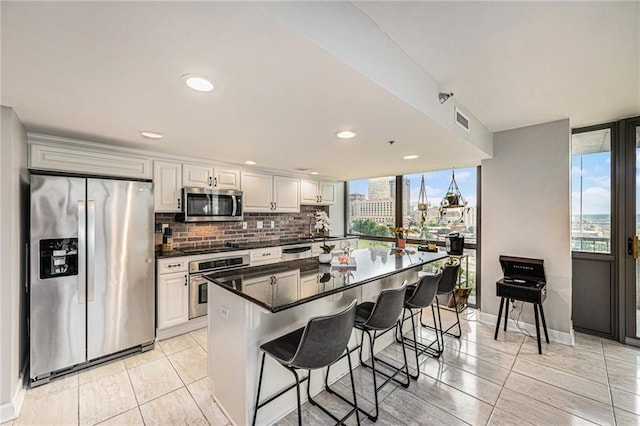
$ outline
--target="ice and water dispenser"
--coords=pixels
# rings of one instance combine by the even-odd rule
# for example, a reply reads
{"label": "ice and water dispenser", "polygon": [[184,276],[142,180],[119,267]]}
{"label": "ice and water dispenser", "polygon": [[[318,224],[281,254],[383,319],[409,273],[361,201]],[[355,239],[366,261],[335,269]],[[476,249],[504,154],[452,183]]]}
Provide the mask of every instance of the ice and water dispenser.
{"label": "ice and water dispenser", "polygon": [[57,277],[78,275],[78,238],[64,238],[62,239],[50,239],[40,240],[39,244],[40,252],[40,279],[55,278]]}

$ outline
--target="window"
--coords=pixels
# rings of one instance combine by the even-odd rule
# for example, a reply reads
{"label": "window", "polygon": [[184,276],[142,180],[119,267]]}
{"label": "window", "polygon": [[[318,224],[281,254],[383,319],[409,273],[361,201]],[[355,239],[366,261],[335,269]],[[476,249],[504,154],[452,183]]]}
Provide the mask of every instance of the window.
{"label": "window", "polygon": [[[476,244],[477,218],[477,168],[455,169],[455,178],[461,193],[467,204],[465,208],[445,209],[440,209],[440,203],[447,192],[452,178],[452,170],[447,170],[414,174],[404,176],[402,212],[403,226],[409,229],[409,238],[422,240],[437,241],[444,241],[446,236],[451,232],[458,232],[465,236],[465,243]],[[424,223],[422,219],[424,213],[418,209],[421,181],[422,176],[424,176],[428,207],[424,214]]]}
{"label": "window", "polygon": [[572,209],[572,250],[583,252],[611,253],[611,128],[607,128],[573,134],[571,143],[572,151],[572,201],[571,205]]}
{"label": "window", "polygon": [[356,235],[380,237],[391,237],[389,226],[395,226],[395,216],[396,206],[395,191],[396,180],[395,176],[358,180],[347,182],[348,203],[347,208],[347,232]]}

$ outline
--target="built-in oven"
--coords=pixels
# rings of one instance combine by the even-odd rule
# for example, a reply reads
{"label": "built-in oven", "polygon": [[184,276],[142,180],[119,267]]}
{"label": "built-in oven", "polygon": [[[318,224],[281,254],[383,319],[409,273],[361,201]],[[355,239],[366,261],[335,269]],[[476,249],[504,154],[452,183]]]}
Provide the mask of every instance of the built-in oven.
{"label": "built-in oven", "polygon": [[196,318],[207,314],[208,288],[208,281],[202,277],[204,275],[219,271],[233,269],[243,267],[249,265],[249,254],[235,254],[224,257],[218,257],[189,262],[189,319]]}
{"label": "built-in oven", "polygon": [[177,220],[185,222],[229,221],[239,221],[243,219],[243,215],[242,200],[243,196],[241,191],[233,190],[226,190],[192,187],[183,187],[183,211],[175,216]]}

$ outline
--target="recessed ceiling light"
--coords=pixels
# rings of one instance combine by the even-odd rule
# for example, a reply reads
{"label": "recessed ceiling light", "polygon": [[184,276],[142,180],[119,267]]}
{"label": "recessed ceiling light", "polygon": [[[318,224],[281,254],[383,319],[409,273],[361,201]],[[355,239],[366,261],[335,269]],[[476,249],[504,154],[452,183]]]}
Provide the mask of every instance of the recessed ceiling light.
{"label": "recessed ceiling light", "polygon": [[408,160],[410,160],[415,159],[419,157],[419,155],[407,155],[403,157],[403,159]]}
{"label": "recessed ceiling light", "polygon": [[319,173],[320,172],[313,171],[309,173],[312,175],[318,175]]}
{"label": "recessed ceiling light", "polygon": [[212,91],[214,88],[212,81],[208,78],[203,76],[197,75],[187,74],[189,75],[183,75],[182,78],[187,86],[197,91],[206,92]]}
{"label": "recessed ceiling light", "polygon": [[250,165],[255,165],[256,163],[256,162],[251,160],[247,160],[246,162],[245,160],[245,164]]}
{"label": "recessed ceiling light", "polygon": [[142,136],[152,139],[160,139],[164,136],[162,134],[154,132],[148,131],[143,131],[141,132],[140,132]]}
{"label": "recessed ceiling light", "polygon": [[340,131],[336,133],[336,136],[339,138],[344,139],[348,139],[353,138],[358,135],[357,134],[356,132],[346,130],[348,131]]}

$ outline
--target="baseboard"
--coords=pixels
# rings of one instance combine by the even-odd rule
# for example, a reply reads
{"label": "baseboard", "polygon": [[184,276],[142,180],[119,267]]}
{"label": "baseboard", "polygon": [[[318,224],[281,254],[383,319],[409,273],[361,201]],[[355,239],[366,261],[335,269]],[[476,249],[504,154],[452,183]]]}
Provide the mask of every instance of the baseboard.
{"label": "baseboard", "polygon": [[163,340],[193,331],[202,328],[207,327],[208,322],[207,317],[206,315],[188,321],[187,323],[181,324],[173,327],[162,329],[156,329],[156,336],[159,341]]}
{"label": "baseboard", "polygon": [[0,405],[0,423],[3,423],[11,421],[17,418],[20,412],[25,397],[26,391],[24,384],[24,379],[26,376],[26,363],[25,368],[22,373],[19,379],[11,402],[6,404]]}
{"label": "baseboard", "polygon": [[[575,338],[573,329],[569,332],[564,332],[548,328],[548,333],[550,341],[566,345],[573,346],[575,345]],[[497,319],[497,315],[480,312],[479,317],[480,322],[493,325],[495,327]],[[536,330],[535,325],[519,320],[518,324],[520,329],[528,331],[531,335],[536,336]],[[521,332],[516,325],[515,321],[510,318],[508,321],[507,331]],[[501,323],[501,330],[502,332],[503,323]],[[544,335],[541,336],[544,342]]]}

